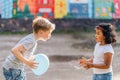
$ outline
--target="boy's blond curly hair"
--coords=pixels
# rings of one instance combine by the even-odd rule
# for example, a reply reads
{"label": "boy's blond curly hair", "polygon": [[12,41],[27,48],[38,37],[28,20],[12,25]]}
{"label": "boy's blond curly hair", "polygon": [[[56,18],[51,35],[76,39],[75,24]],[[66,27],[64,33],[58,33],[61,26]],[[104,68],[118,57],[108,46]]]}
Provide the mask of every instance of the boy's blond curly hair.
{"label": "boy's blond curly hair", "polygon": [[55,28],[55,24],[51,23],[48,19],[38,16],[40,17],[36,17],[33,21],[32,27],[34,32],[36,33],[40,30],[46,31],[49,30],[54,30]]}

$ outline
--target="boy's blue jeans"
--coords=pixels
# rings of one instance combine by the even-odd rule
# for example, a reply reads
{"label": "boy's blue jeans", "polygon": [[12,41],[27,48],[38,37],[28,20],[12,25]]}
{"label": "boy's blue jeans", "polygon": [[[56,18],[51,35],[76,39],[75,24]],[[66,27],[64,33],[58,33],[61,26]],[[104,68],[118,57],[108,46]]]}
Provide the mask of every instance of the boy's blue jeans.
{"label": "boy's blue jeans", "polygon": [[112,80],[112,72],[108,72],[110,73],[100,74],[94,74],[93,76],[93,80]]}
{"label": "boy's blue jeans", "polygon": [[4,68],[3,69],[3,73],[5,77],[6,80],[26,80],[25,77],[24,71],[23,71],[19,69],[13,69],[11,68],[8,70]]}

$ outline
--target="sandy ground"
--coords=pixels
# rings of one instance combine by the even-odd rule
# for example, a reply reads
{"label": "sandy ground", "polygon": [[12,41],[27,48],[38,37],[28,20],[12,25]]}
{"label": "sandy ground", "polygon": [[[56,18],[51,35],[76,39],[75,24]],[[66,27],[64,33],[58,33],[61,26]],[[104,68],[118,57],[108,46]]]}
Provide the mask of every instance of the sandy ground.
{"label": "sandy ground", "polygon": [[[82,68],[78,65],[77,60],[84,56],[88,57],[92,55],[93,47],[92,43],[94,43],[95,42],[91,40],[95,37],[93,37],[93,34],[87,34],[74,36],[71,34],[54,34],[51,39],[46,42],[39,41],[38,43],[39,45],[35,53],[35,54],[39,53],[43,53],[47,55],[49,57],[50,61],[50,66],[47,72],[41,76],[40,77],[36,77],[28,67],[26,67],[26,71],[27,77],[28,80],[92,80],[92,69],[90,70],[86,70]],[[1,65],[9,53],[10,49],[23,37],[26,35],[0,35],[0,65]],[[113,63],[113,67],[114,73],[113,80],[120,80],[120,78],[117,76],[120,76],[120,60],[119,62],[120,54],[120,43],[118,42],[117,41],[117,45],[114,46],[115,53]],[[1,66],[0,67],[0,80],[5,80],[2,73],[2,66]],[[120,41],[120,38],[117,40]],[[86,44],[83,44],[84,43]]]}

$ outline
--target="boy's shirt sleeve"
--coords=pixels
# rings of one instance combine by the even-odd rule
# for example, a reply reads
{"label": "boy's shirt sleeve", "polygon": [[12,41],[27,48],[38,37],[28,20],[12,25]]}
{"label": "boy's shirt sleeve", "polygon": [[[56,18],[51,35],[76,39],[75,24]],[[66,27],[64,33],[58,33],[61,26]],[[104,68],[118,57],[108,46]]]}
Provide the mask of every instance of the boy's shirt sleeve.
{"label": "boy's shirt sleeve", "polygon": [[27,50],[31,49],[34,45],[35,44],[31,41],[25,41],[20,44],[23,45],[23,47]]}

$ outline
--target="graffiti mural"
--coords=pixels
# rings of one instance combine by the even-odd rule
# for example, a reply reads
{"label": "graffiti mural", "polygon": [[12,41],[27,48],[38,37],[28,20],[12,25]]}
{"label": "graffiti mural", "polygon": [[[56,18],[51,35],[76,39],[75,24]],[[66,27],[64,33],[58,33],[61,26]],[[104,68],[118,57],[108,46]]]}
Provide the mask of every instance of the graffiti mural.
{"label": "graffiti mural", "polygon": [[88,18],[88,0],[69,0],[69,11],[66,17],[69,18]]}
{"label": "graffiti mural", "polygon": [[93,14],[94,10],[94,5],[93,0],[88,0],[88,14],[89,18],[93,18],[94,12]]}
{"label": "graffiti mural", "polygon": [[120,18],[120,0],[114,0],[114,14],[113,18]]}
{"label": "graffiti mural", "polygon": [[54,18],[63,18],[66,14],[67,16],[67,4],[66,0],[55,0],[55,5]]}
{"label": "graffiti mural", "polygon": [[27,17],[32,18],[37,16],[41,16],[49,18],[53,18],[54,16],[53,17],[54,13],[54,5],[53,7],[54,3],[54,0],[14,0],[13,5],[14,3],[13,7],[14,5],[13,13],[13,17],[16,18],[20,18]]}
{"label": "graffiti mural", "polygon": [[1,8],[2,8],[1,11],[2,9],[1,13],[1,17],[4,18],[12,18],[12,13],[13,5],[12,7],[13,3],[13,0],[6,0],[8,1],[5,0],[1,0],[1,5],[2,3]]}
{"label": "graffiti mural", "polygon": [[37,7],[36,5],[37,9],[36,7],[37,16],[41,16],[49,18],[54,18],[54,0],[37,0]]}
{"label": "graffiti mural", "polygon": [[94,13],[94,18],[103,18],[106,19],[104,18],[111,19],[112,17],[112,8],[113,0],[94,0],[94,10],[95,8]]}
{"label": "graffiti mural", "polygon": [[33,0],[33,2],[30,0],[14,0],[13,3],[13,18],[25,18],[23,17],[33,18],[35,14],[36,5],[35,7],[36,4],[34,3],[36,3],[35,0]]}
{"label": "graffiti mural", "polygon": [[0,17],[1,19],[1,15],[2,7],[2,1],[0,0]]}
{"label": "graffiti mural", "polygon": [[42,16],[48,18],[53,18],[57,19],[66,18],[86,18],[105,19],[120,18],[120,0],[0,0],[0,18],[25,18],[25,17],[29,18],[33,18],[37,16]]}

